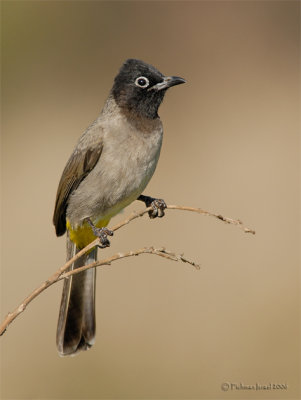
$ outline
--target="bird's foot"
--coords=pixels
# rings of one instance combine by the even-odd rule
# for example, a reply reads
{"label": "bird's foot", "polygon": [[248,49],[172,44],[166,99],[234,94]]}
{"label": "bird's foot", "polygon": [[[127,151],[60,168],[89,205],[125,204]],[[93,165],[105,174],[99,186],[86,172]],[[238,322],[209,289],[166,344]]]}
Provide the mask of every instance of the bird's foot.
{"label": "bird's foot", "polygon": [[105,227],[101,228],[95,228],[93,231],[94,235],[99,238],[101,244],[98,245],[99,248],[105,248],[110,246],[110,242],[107,237],[108,236],[113,236],[114,232]]}
{"label": "bird's foot", "polygon": [[99,238],[100,242],[101,243],[97,246],[100,248],[105,248],[110,246],[110,241],[109,241],[107,236],[113,236],[114,232],[105,227],[99,228],[96,227],[93,223],[90,218],[86,218],[87,223],[91,226],[92,230],[94,235]]}
{"label": "bird's foot", "polygon": [[163,199],[159,199],[148,196],[140,195],[137,200],[143,201],[147,207],[153,207],[151,208],[153,209],[148,212],[150,218],[154,218],[159,217],[157,218],[162,218],[165,214],[164,210],[168,207]]}

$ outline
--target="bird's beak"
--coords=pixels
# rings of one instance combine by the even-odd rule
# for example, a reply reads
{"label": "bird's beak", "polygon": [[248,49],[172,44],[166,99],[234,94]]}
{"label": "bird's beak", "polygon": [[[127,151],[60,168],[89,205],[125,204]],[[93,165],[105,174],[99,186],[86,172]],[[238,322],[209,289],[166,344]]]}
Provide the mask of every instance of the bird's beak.
{"label": "bird's beak", "polygon": [[164,77],[163,81],[149,88],[148,90],[153,90],[158,91],[169,88],[176,85],[181,84],[186,82],[183,78],[174,76],[167,76],[169,77]]}

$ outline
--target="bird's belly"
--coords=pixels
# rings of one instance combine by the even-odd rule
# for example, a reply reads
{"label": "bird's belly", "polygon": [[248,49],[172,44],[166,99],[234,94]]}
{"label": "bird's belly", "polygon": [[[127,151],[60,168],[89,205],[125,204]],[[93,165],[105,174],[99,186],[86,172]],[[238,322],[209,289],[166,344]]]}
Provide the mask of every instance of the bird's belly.
{"label": "bird's belly", "polygon": [[137,199],[144,189],[153,175],[157,162],[157,158],[149,160],[140,160],[138,159],[125,157],[123,160],[119,160],[110,163],[110,170],[106,172],[106,176],[101,175],[99,178],[99,187],[101,187],[101,195],[95,200],[94,204],[98,204],[95,214],[97,214],[99,220],[105,216],[110,218],[118,213],[132,202]]}
{"label": "bird's belly", "polygon": [[134,147],[131,143],[127,146],[123,146],[125,151],[116,151],[116,148],[107,148],[102,154],[100,160],[96,166],[73,193],[70,197],[67,212],[67,217],[72,227],[75,228],[83,223],[83,219],[90,217],[94,224],[101,224],[103,220],[107,221],[132,202],[137,199],[144,189],[152,176],[156,167],[159,156],[161,145],[161,136],[154,146],[143,145]]}

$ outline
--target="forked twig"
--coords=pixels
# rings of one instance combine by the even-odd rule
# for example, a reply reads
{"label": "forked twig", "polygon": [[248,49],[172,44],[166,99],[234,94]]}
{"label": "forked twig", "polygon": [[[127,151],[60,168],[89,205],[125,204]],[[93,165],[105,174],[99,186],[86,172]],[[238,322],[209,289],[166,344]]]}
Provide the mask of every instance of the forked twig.
{"label": "forked twig", "polygon": [[[194,262],[185,258],[183,254],[179,255],[173,252],[168,251],[163,247],[159,248],[149,247],[145,247],[137,250],[124,253],[118,253],[106,259],[97,261],[88,265],[69,271],[67,271],[72,264],[79,258],[99,243],[99,239],[97,238],[68,261],[61,267],[49,278],[25,298],[19,306],[12,312],[7,314],[0,326],[0,335],[2,335],[6,330],[9,324],[13,321],[26,309],[27,305],[41,293],[55,283],[70,276],[81,272],[87,269],[105,265],[109,265],[116,260],[128,257],[141,255],[142,254],[152,254],[174,261],[181,261],[189,264],[193,266],[197,269],[200,269],[200,266]],[[248,233],[255,234],[254,230],[245,227],[241,221],[229,218],[197,208],[174,205],[168,205],[166,209],[189,211],[208,216],[214,217],[228,224],[236,225],[241,228],[244,232]],[[134,212],[122,221],[110,229],[115,231],[128,224],[133,220],[143,216],[153,208],[149,207],[139,212]]]}

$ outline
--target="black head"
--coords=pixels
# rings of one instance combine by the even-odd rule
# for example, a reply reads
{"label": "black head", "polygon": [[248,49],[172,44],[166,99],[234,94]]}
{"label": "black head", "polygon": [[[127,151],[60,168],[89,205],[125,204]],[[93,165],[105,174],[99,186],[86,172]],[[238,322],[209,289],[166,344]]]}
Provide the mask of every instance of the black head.
{"label": "black head", "polygon": [[168,88],[178,84],[185,83],[185,80],[181,78],[172,76],[168,77],[165,76],[154,67],[142,61],[134,59],[128,59],[122,66],[118,74],[115,78],[112,93],[115,100],[118,105],[127,112],[132,113],[136,115],[154,119],[154,118],[158,117],[158,109]]}

